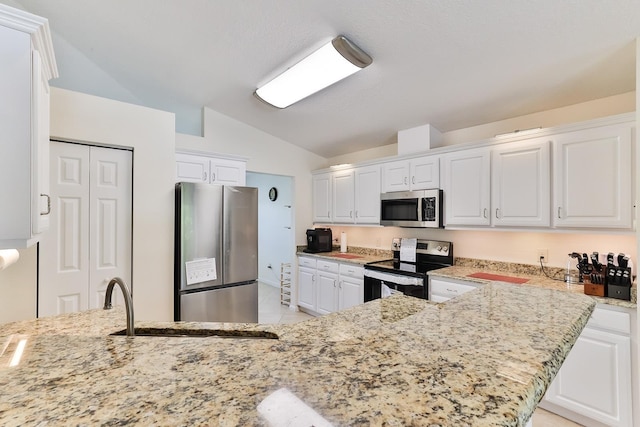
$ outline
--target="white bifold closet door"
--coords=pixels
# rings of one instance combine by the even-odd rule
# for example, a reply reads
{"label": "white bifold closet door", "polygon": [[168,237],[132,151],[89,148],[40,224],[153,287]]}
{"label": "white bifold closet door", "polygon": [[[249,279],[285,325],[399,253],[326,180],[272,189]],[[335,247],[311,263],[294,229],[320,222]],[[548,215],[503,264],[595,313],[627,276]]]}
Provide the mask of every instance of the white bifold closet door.
{"label": "white bifold closet door", "polygon": [[[50,152],[50,167],[52,207],[50,229],[40,243],[39,266],[38,316],[42,317],[102,307],[107,283],[113,277],[121,277],[131,288],[132,204],[132,152],[125,150],[51,141]],[[118,287],[114,293],[114,303],[119,304],[122,300]]]}

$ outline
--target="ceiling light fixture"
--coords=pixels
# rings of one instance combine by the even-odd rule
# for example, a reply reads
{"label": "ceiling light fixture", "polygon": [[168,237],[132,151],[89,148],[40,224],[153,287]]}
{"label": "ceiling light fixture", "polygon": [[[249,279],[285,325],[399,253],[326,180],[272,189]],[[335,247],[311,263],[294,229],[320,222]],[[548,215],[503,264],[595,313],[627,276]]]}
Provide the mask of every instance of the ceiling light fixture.
{"label": "ceiling light fixture", "polygon": [[338,36],[263,86],[258,88],[254,93],[258,98],[267,103],[278,108],[285,108],[304,98],[329,86],[368,66],[372,63],[372,58],[343,36]]}

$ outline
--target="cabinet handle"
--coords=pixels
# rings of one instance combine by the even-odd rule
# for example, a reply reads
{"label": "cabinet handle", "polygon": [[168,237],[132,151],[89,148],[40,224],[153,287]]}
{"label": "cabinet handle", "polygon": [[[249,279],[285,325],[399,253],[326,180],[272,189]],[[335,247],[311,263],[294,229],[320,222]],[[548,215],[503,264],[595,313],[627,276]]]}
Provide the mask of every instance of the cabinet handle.
{"label": "cabinet handle", "polygon": [[559,219],[561,219],[561,207],[558,207],[558,212],[557,214]]}
{"label": "cabinet handle", "polygon": [[407,177],[404,177],[404,183],[406,186],[407,182]]}
{"label": "cabinet handle", "polygon": [[40,212],[40,215],[44,215],[42,216],[49,215],[51,212],[51,199],[49,195],[41,193],[40,196],[42,197],[46,197],[47,199],[47,208],[46,212]]}
{"label": "cabinet handle", "polygon": [[333,280],[333,285],[335,289],[336,286],[336,280]]}
{"label": "cabinet handle", "polygon": [[487,208],[484,208],[483,211],[483,217],[486,218],[487,218]]}
{"label": "cabinet handle", "polygon": [[216,180],[216,176],[215,173],[212,173],[211,176],[211,180],[212,182]]}
{"label": "cabinet handle", "polygon": [[207,174],[208,176],[207,172],[204,172],[203,175],[203,181],[207,181]]}
{"label": "cabinet handle", "polygon": [[328,211],[327,216],[329,219],[330,217],[330,211]]}
{"label": "cabinet handle", "polygon": [[358,218],[358,212],[356,209],[355,214],[356,218]]}
{"label": "cabinet handle", "polygon": [[412,179],[412,184],[415,184],[415,176],[413,176]]}
{"label": "cabinet handle", "polygon": [[350,211],[350,218],[353,218],[353,211]]}
{"label": "cabinet handle", "polygon": [[496,212],[495,216],[496,214],[496,219],[499,219],[499,208],[496,208]]}
{"label": "cabinet handle", "polygon": [[452,293],[456,293],[457,295],[458,291],[454,289],[452,289],[446,288],[448,289],[446,290]]}
{"label": "cabinet handle", "polygon": [[341,290],[342,286],[343,281],[340,281],[339,283],[339,287]]}

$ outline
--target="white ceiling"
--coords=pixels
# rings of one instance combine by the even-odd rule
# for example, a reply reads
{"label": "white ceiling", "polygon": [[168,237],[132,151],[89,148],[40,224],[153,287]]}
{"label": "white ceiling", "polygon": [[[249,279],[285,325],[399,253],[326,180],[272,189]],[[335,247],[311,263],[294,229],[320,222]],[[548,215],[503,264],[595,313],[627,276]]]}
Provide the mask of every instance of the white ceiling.
{"label": "white ceiling", "polygon": [[[328,158],[395,142],[397,130],[430,123],[443,132],[627,92],[635,89],[635,38],[640,35],[640,0],[265,0],[1,0],[49,19],[61,77],[52,85],[175,112],[178,132],[199,134],[203,105]],[[251,96],[255,88],[338,34],[344,35],[373,57],[373,65],[341,82],[282,111],[268,106]]]}

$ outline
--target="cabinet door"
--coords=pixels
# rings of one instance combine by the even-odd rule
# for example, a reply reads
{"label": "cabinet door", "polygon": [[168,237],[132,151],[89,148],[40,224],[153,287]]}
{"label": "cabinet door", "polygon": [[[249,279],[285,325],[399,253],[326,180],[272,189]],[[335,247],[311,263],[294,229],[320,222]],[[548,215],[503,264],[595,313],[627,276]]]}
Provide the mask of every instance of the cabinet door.
{"label": "cabinet door", "polygon": [[444,194],[446,215],[446,225],[490,225],[489,207],[490,197],[490,157],[488,148],[466,150],[449,154],[443,157],[444,177]]}
{"label": "cabinet door", "polygon": [[32,172],[32,179],[36,186],[33,196],[33,204],[36,208],[32,210],[32,231],[34,235],[39,234],[49,229],[51,206],[51,200],[49,178],[49,161],[50,149],[49,145],[50,125],[50,100],[49,85],[42,70],[40,56],[38,51],[32,51],[32,107],[35,112],[32,124],[32,145],[35,149],[33,154],[37,160]]}
{"label": "cabinet door", "polygon": [[244,186],[246,182],[246,163],[241,161],[237,161],[222,159],[211,159],[210,172],[210,182],[213,184],[239,186]]}
{"label": "cabinet door", "polygon": [[380,220],[380,192],[381,183],[379,166],[370,166],[355,169],[355,219],[356,223],[364,223],[379,224]]}
{"label": "cabinet door", "polygon": [[546,227],[550,226],[550,156],[549,141],[540,139],[529,142],[523,141],[499,146],[492,151],[491,168],[491,193],[492,221],[495,226],[533,226]]}
{"label": "cabinet door", "polygon": [[412,190],[431,189],[435,189],[440,188],[440,183],[439,158],[435,156],[423,157],[425,158],[412,159],[410,163],[411,174],[411,180],[410,184]]}
{"label": "cabinet door", "polygon": [[176,153],[176,182],[201,182],[208,183],[209,181],[210,165],[210,159],[205,157]]}
{"label": "cabinet door", "polygon": [[341,277],[339,285],[339,309],[342,310],[364,303],[364,280],[346,277]]}
{"label": "cabinet door", "polygon": [[354,208],[354,170],[347,170],[345,171],[338,171],[333,173],[333,222],[342,223],[352,223],[355,221]]}
{"label": "cabinet door", "polygon": [[409,177],[410,169],[410,165],[408,161],[397,161],[383,164],[383,175],[382,192],[405,191],[409,190],[410,186]]}
{"label": "cabinet door", "polygon": [[315,282],[316,278],[315,269],[305,268],[298,268],[298,305],[307,309],[315,311],[316,309],[315,303],[316,301],[316,291]]}
{"label": "cabinet door", "polygon": [[443,302],[461,295],[477,288],[478,284],[474,282],[437,277],[429,277],[429,300],[437,302]]}
{"label": "cabinet door", "polygon": [[554,225],[559,227],[610,228],[619,228],[628,229],[632,227],[632,166],[631,145],[632,127],[626,123],[561,134],[555,138],[554,169]]}
{"label": "cabinet door", "polygon": [[582,332],[547,392],[545,399],[552,403],[610,426],[632,426],[631,417],[631,375],[630,338],[616,334],[593,329],[587,326]]}
{"label": "cabinet door", "polygon": [[332,188],[331,173],[325,173],[313,175],[312,180],[313,222],[322,222],[326,223],[331,222],[331,208],[332,196],[331,192]]}
{"label": "cabinet door", "polygon": [[336,311],[338,306],[337,301],[338,287],[338,274],[318,271],[317,274],[318,281],[317,282],[318,289],[317,296],[317,312],[320,314],[328,314]]}

